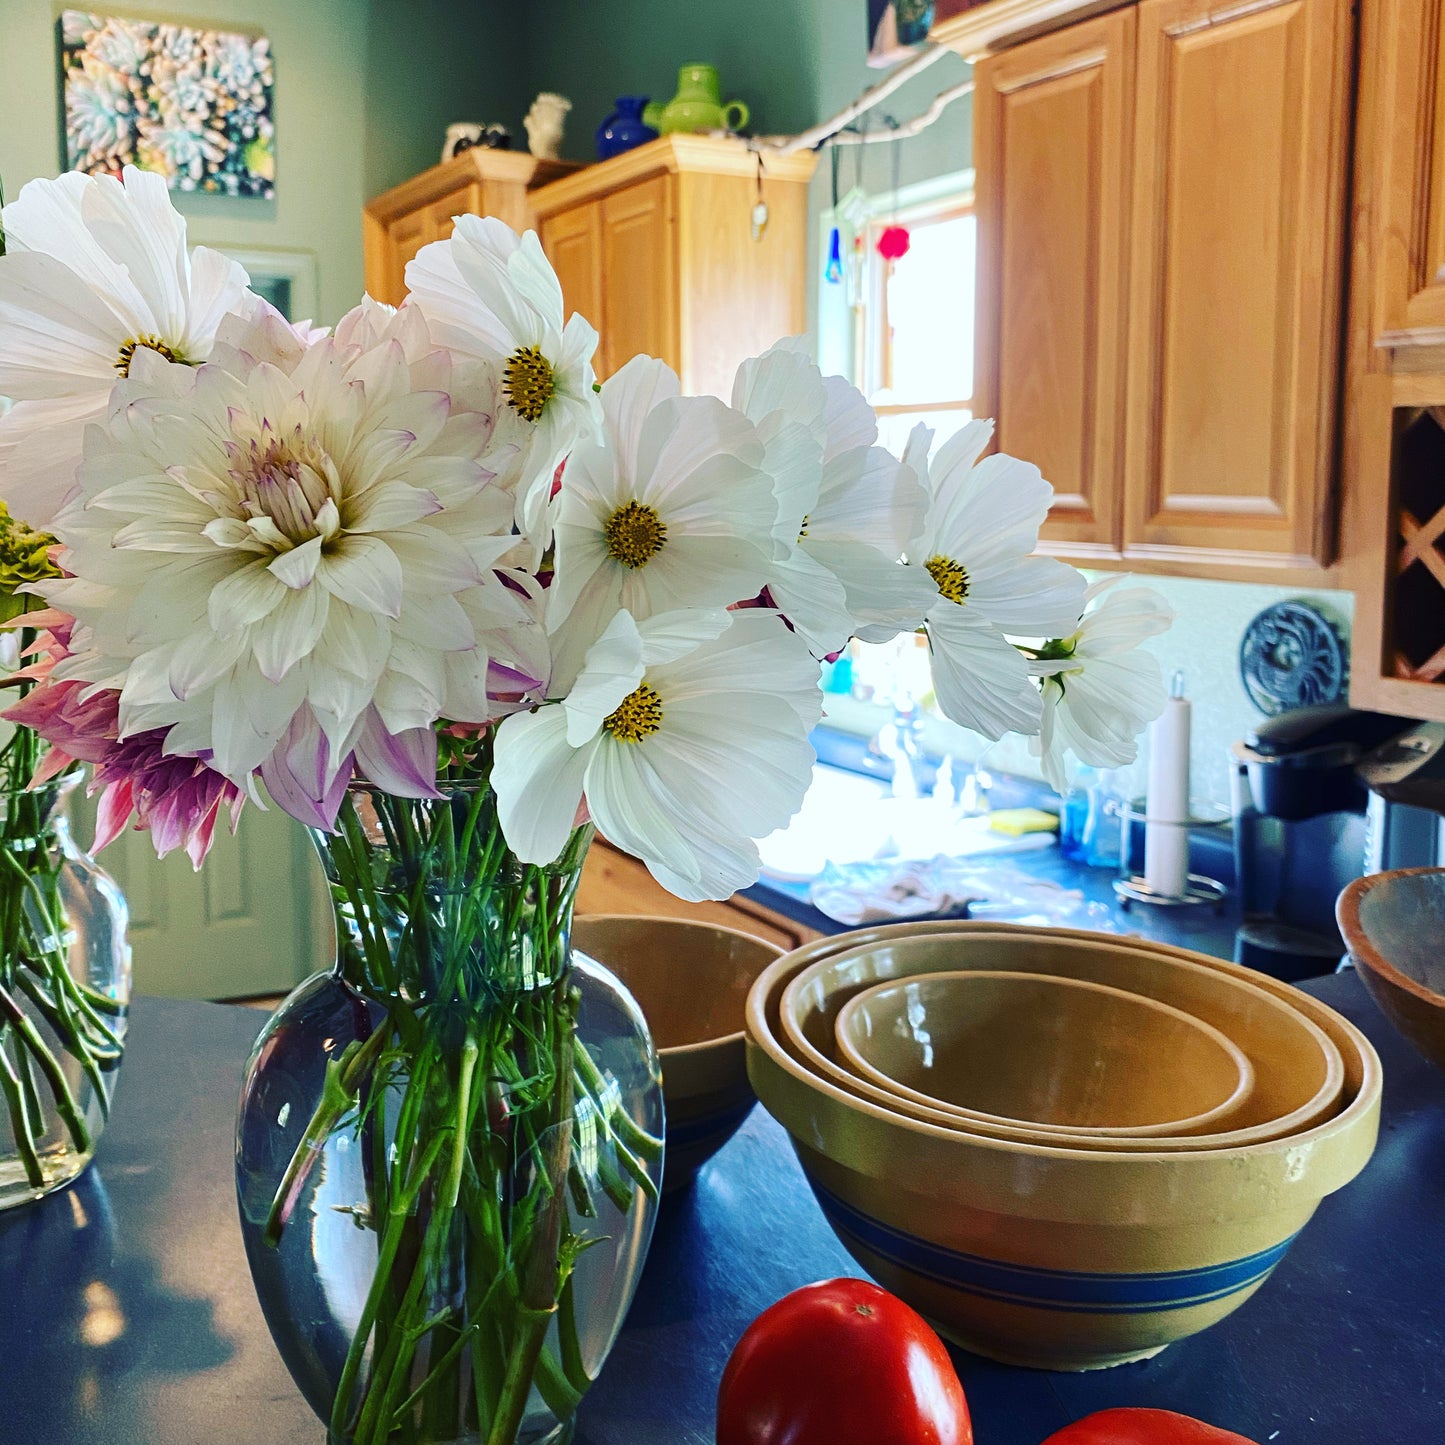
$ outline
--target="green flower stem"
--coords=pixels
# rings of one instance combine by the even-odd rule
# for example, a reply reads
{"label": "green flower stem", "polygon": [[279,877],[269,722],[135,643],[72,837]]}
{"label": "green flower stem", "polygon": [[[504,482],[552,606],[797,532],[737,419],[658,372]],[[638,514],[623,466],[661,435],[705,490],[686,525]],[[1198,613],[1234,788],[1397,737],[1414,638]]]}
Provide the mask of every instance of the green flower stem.
{"label": "green flower stem", "polygon": [[25,1045],[45,1075],[55,1100],[57,1109],[68,1128],[77,1150],[84,1154],[92,1145],[91,1135],[60,1065],[31,1020],[6,988],[0,985],[0,1013],[8,1018],[17,1036]]}
{"label": "green flower stem", "polygon": [[[521,1424],[546,1333],[557,1310],[562,1282],[558,1263],[567,1199],[565,1181],[571,1158],[573,1069],[558,1068],[550,1121],[540,1177],[548,1187],[548,1197],[521,1275],[519,1324],[495,1416],[486,1439],[487,1445],[512,1445]],[[552,1057],[565,1057],[566,1047],[574,1038],[578,997],[565,977],[554,986],[560,996],[552,1010]]]}
{"label": "green flower stem", "polygon": [[0,1090],[4,1095],[12,1126],[12,1131],[28,1182],[34,1188],[41,1188],[45,1182],[45,1173],[35,1145],[34,1125],[22,1091],[21,1080],[5,1049],[8,1031],[0,1027]]}
{"label": "green flower stem", "polygon": [[301,1186],[319,1158],[324,1144],[345,1113],[355,1105],[359,1089],[385,1038],[385,1031],[378,1029],[365,1042],[349,1044],[338,1058],[326,1061],[322,1099],[288,1165],[267,1217],[263,1237],[273,1248],[278,1244],[286,1217]]}

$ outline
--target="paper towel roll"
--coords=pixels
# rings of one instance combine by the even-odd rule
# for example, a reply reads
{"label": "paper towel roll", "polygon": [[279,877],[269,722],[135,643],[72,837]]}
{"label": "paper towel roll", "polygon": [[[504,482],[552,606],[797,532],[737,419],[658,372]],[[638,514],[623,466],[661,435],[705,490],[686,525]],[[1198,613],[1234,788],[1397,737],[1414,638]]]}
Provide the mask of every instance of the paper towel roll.
{"label": "paper towel roll", "polygon": [[1156,893],[1179,898],[1187,892],[1189,855],[1189,791],[1191,706],[1183,694],[1183,674],[1176,674],[1163,714],[1150,726],[1149,776],[1146,809],[1145,878],[1150,890]]}

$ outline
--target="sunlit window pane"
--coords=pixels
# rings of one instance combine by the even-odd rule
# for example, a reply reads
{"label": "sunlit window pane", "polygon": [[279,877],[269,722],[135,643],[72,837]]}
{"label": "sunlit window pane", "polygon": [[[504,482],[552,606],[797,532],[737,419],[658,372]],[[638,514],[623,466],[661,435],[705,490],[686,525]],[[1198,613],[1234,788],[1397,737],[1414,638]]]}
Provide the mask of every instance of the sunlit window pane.
{"label": "sunlit window pane", "polygon": [[924,225],[912,230],[910,251],[893,266],[887,281],[887,315],[891,333],[891,386],[887,400],[897,403],[926,402],[967,398],[973,393],[974,281],[976,225],[972,213]]}

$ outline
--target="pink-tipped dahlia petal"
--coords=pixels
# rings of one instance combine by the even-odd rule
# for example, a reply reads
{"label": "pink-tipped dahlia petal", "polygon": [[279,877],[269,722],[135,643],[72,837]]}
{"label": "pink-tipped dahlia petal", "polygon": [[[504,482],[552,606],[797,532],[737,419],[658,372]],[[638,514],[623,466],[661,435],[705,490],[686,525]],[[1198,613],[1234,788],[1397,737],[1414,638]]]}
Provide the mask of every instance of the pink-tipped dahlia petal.
{"label": "pink-tipped dahlia petal", "polygon": [[352,771],[347,758],[333,774],[329,768],[330,750],[328,742],[309,706],[303,706],[293,717],[285,733],[260,768],[261,776],[272,799],[281,809],[306,826],[330,832],[335,830],[335,821]]}
{"label": "pink-tipped dahlia petal", "polygon": [[386,792],[405,797],[436,799],[446,796],[436,788],[437,760],[437,737],[433,728],[414,728],[395,735],[386,730],[375,708],[371,708],[364,717],[361,731],[355,743],[355,760],[358,771],[371,783]]}

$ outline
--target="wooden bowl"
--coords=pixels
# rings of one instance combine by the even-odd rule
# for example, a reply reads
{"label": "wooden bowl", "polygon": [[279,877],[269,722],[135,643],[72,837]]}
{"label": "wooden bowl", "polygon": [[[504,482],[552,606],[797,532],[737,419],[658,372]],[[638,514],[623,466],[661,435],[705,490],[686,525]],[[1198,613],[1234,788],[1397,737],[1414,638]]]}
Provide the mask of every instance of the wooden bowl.
{"label": "wooden bowl", "polygon": [[664,1193],[690,1184],[699,1170],[737,1131],[756,1102],[746,1071],[743,1027],[746,998],[755,979],[784,952],[778,946],[749,934],[710,923],[641,915],[590,915],[573,920],[572,946],[610,969],[633,994],[649,1024],[662,1066],[666,1127]]}
{"label": "wooden bowl", "polygon": [[[1015,929],[955,924],[912,925],[914,932],[900,932],[892,925],[813,943],[787,957],[804,962],[781,990],[781,1026],[790,1050],[811,1070],[849,1092],[928,1123],[1002,1137],[1055,1143],[1063,1147],[1139,1150],[1228,1148],[1285,1136],[1320,1123],[1336,1109],[1345,1079],[1344,1060],[1326,1032],[1302,1011],[1251,980],[1260,977],[1243,970],[1226,975],[1196,954],[1159,949],[1143,940],[1057,929]],[[1215,1027],[1239,1047],[1254,1067],[1254,1088],[1223,1132],[1135,1137],[1060,1132],[1043,1125],[993,1123],[980,1118],[966,1124],[956,1115],[898,1094],[854,1073],[839,1055],[836,1034],[837,1014],[852,996],[879,982],[954,970],[1005,970],[1079,979],[1116,988],[1175,1007]]]}
{"label": "wooden bowl", "polygon": [[[759,978],[748,1000],[748,1068],[761,1101],[785,1127],[827,1221],[860,1264],[959,1345],[998,1360],[1048,1369],[1085,1370],[1143,1358],[1231,1313],[1264,1282],[1322,1197],[1350,1181],[1368,1161],[1377,1135],[1381,1088],[1379,1058],[1359,1030],[1320,1002],[1270,978],[1261,985],[1323,1029],[1344,1058],[1345,1087],[1340,1105],[1324,1122],[1291,1137],[1229,1149],[1133,1153],[1056,1148],[944,1129],[880,1108],[815,1075],[788,1049],[780,1028],[780,995],[797,972],[836,949],[938,930],[910,923],[817,942],[780,959]],[[1236,965],[1141,940],[1107,940],[1157,962],[1192,962],[1250,987],[1251,973]],[[1100,934],[953,923],[950,928],[979,942],[1022,935],[1098,944]]]}
{"label": "wooden bowl", "polygon": [[1116,988],[1077,979],[1028,973],[979,970],[935,973],[875,985],[852,997],[839,1013],[835,1032],[841,1055],[858,1074],[901,1096],[957,1114],[960,1121],[1042,1125],[1060,1133],[1145,1137],[1215,1132],[1237,1113],[1253,1090],[1254,1068],[1225,1034],[1180,1009]]}
{"label": "wooden bowl", "polygon": [[1347,886],[1337,902],[1337,919],[1363,982],[1391,1023],[1432,1064],[1445,1069],[1445,867],[1391,870],[1357,879]]}

